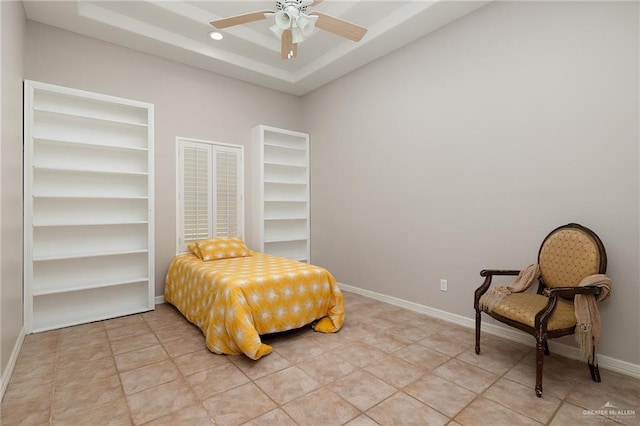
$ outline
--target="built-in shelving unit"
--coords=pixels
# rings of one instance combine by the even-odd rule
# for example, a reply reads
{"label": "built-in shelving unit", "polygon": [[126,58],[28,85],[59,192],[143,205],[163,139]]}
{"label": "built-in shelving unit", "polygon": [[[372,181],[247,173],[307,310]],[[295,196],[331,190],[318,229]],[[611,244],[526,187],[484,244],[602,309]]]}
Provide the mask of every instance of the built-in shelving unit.
{"label": "built-in shelving unit", "polygon": [[24,163],[25,211],[24,253],[25,329],[27,333],[41,331],[150,310],[154,307],[153,200],[153,105],[145,103],[26,80],[24,90],[24,130],[25,144]]}
{"label": "built-in shelving unit", "polygon": [[306,262],[310,261],[309,151],[309,134],[261,125],[253,128],[254,158],[254,192],[256,199],[253,221],[253,249]]}

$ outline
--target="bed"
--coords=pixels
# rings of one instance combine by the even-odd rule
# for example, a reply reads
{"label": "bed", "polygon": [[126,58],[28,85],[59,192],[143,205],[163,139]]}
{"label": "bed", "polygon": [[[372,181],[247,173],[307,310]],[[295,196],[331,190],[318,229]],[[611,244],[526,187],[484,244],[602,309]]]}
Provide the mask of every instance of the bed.
{"label": "bed", "polygon": [[273,348],[261,342],[260,335],[296,329],[311,323],[315,331],[329,333],[338,331],[344,322],[344,300],[336,281],[326,269],[289,259],[248,250],[240,239],[232,239],[233,248],[229,249],[230,239],[217,239],[225,246],[222,251],[209,250],[213,240],[202,240],[191,246],[192,252],[175,256],[168,269],[165,287],[165,299],[172,304],[191,322],[200,328],[205,335],[207,348],[217,354],[243,354],[255,360],[270,353]]}

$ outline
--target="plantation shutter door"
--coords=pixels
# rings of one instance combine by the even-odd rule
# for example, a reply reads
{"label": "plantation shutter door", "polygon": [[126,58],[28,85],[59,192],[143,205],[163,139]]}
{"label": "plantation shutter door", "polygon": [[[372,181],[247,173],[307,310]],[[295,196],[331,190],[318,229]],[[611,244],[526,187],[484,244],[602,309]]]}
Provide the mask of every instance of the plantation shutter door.
{"label": "plantation shutter door", "polygon": [[194,241],[211,237],[210,225],[212,212],[210,208],[211,200],[210,169],[211,171],[210,156],[210,146],[198,146],[194,144],[184,144],[182,148],[183,154],[182,158],[183,186],[183,226],[182,245],[185,246]]}
{"label": "plantation shutter door", "polygon": [[242,229],[240,221],[243,213],[241,208],[242,204],[240,165],[242,160],[241,154],[238,149],[220,147],[216,146],[214,149],[215,165],[215,194],[214,198],[215,202],[215,237],[242,237]]}

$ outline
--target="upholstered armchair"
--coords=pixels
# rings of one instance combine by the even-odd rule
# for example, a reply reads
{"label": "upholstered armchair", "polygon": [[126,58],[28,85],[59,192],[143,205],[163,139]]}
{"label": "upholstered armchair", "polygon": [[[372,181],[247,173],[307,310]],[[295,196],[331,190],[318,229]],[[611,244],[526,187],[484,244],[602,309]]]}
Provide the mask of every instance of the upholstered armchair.
{"label": "upholstered armchair", "polygon": [[[480,354],[481,313],[484,312],[499,321],[531,334],[536,339],[536,377],[535,392],[538,397],[542,397],[542,382],[544,355],[549,355],[547,340],[576,333],[577,321],[574,303],[575,295],[592,295],[591,299],[598,300],[608,295],[610,288],[610,281],[605,275],[607,263],[606,253],[602,242],[594,232],[583,226],[573,223],[554,229],[543,241],[538,254],[538,263],[533,265],[526,270],[481,270],[480,275],[485,278],[482,285],[475,290],[474,303],[476,314],[476,328],[475,353]],[[589,367],[593,381],[600,382],[600,376],[595,355],[595,342],[589,333],[587,352]],[[517,276],[514,286],[521,286],[514,291],[513,287],[494,287],[490,290],[492,279],[497,276]],[[537,293],[521,291],[524,287],[522,281],[528,278],[533,284],[537,277],[538,285]],[[591,328],[580,324],[580,330]],[[596,326],[599,334],[599,315]],[[603,283],[599,277],[609,281]],[[581,304],[577,310],[580,315]]]}

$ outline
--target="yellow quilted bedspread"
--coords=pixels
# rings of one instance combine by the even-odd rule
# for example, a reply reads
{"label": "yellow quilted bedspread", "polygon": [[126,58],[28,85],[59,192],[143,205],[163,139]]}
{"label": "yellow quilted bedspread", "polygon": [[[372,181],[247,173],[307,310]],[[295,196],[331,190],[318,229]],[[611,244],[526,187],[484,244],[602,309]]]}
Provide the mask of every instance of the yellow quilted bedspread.
{"label": "yellow quilted bedspread", "polygon": [[316,331],[328,333],[338,331],[344,322],[344,302],[342,294],[334,278],[326,269],[284,258],[255,252],[250,256],[208,261],[203,261],[192,253],[181,254],[174,258],[168,270],[165,287],[165,299],[178,308],[185,317],[202,330],[206,338],[206,345],[212,352],[220,354],[244,354],[253,359],[258,359],[272,351],[271,347],[261,342],[259,335],[295,329],[318,320],[314,327]]}

